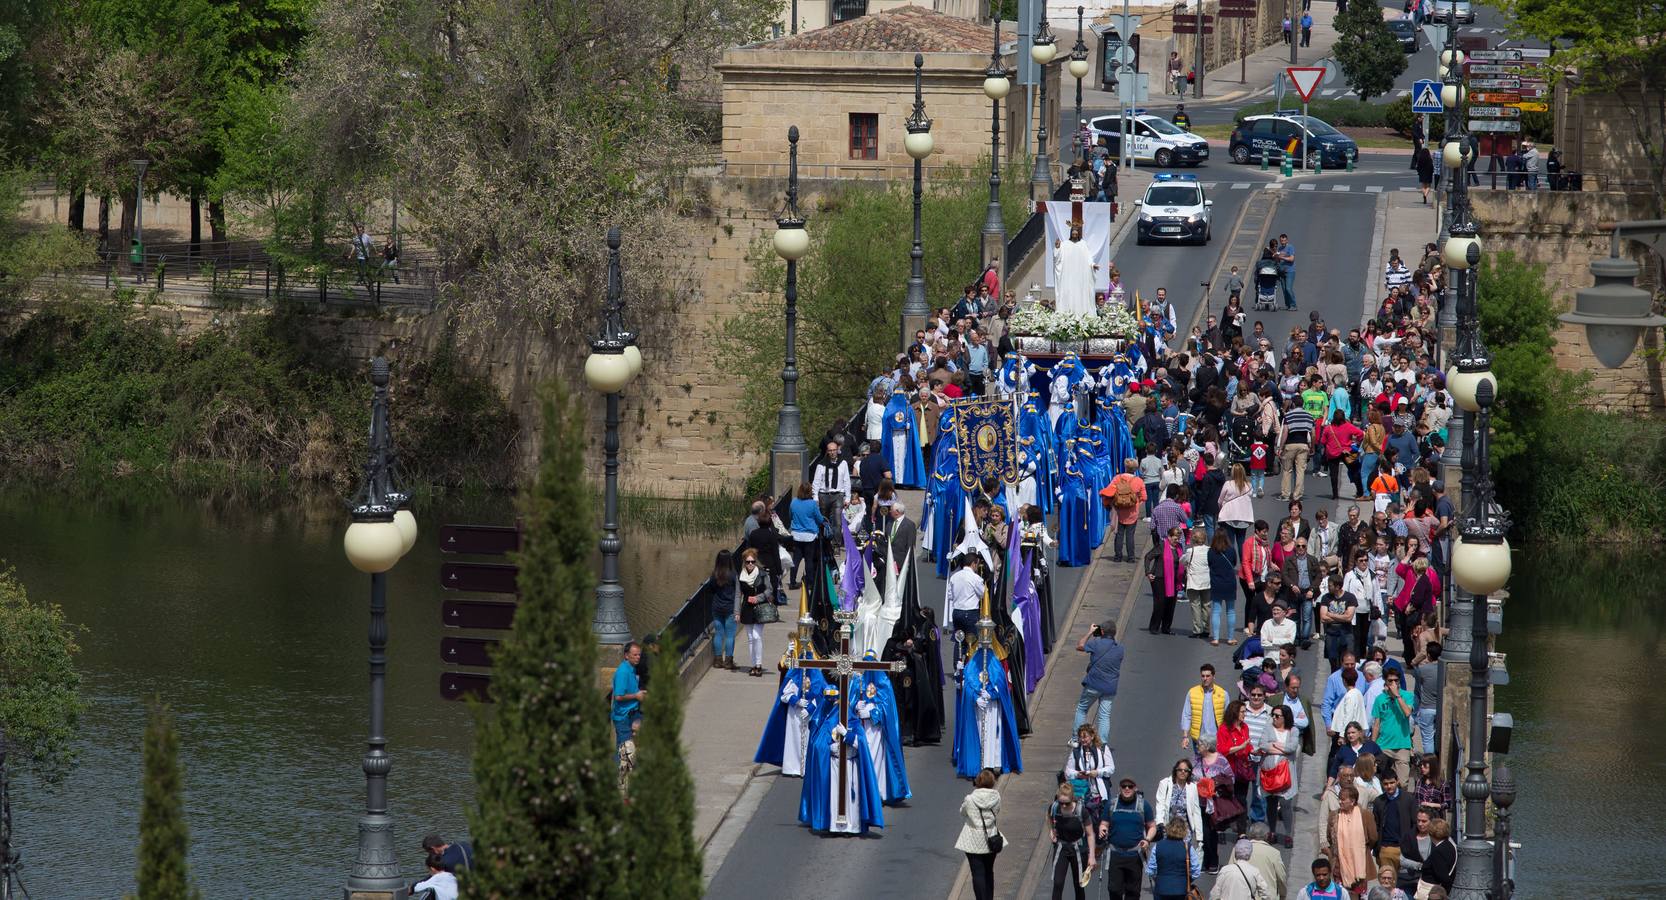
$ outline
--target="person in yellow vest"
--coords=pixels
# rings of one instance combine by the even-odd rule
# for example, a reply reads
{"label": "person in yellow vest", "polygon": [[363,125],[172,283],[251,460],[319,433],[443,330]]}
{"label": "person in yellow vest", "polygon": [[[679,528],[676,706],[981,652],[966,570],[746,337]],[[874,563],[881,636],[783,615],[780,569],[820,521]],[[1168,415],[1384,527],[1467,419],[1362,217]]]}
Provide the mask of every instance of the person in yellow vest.
{"label": "person in yellow vest", "polygon": [[1201,666],[1199,684],[1190,687],[1183,705],[1180,725],[1182,733],[1181,748],[1196,753],[1199,739],[1203,737],[1214,737],[1229,700],[1227,691],[1215,683],[1215,669],[1212,664],[1206,663]]}

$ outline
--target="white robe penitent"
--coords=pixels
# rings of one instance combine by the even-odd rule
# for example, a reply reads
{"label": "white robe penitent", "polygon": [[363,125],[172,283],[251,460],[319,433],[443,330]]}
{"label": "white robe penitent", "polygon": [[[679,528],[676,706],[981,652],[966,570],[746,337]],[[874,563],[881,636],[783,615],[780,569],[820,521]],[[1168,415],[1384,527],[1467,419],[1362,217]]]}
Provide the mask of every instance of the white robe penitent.
{"label": "white robe penitent", "polygon": [[1001,734],[1002,722],[1002,711],[1000,705],[993,700],[986,691],[980,691],[976,711],[983,767],[1003,771]]}
{"label": "white robe penitent", "polygon": [[858,702],[855,708],[861,721],[881,798],[889,795],[887,763],[885,748],[886,737],[883,726],[877,723],[873,715],[876,706],[873,702],[864,700]]}
{"label": "white robe penitent", "polygon": [[798,680],[790,678],[782,693],[782,701],[792,703],[785,720],[782,776],[803,777],[809,738],[809,711],[797,703],[800,686]]}
{"label": "white robe penitent", "polygon": [[839,764],[840,745],[842,738],[839,730],[835,729],[830,747],[828,790],[829,804],[829,833],[860,834],[862,829],[860,797],[861,774],[857,754],[862,751],[845,745],[845,756],[846,819],[841,823],[838,816],[840,787]]}
{"label": "white robe penitent", "polygon": [[1090,314],[1096,312],[1095,295],[1095,267],[1094,252],[1086,242],[1073,240],[1062,241],[1054,252],[1055,311],[1062,313]]}

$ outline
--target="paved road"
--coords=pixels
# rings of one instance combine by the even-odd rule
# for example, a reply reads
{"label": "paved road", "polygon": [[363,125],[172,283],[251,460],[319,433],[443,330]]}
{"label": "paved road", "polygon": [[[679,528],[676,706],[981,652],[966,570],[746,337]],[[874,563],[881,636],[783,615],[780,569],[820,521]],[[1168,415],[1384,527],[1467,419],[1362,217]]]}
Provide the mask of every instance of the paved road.
{"label": "paved road", "polygon": [[[826,837],[815,835],[797,822],[802,780],[771,775],[773,783],[708,888],[712,898],[815,897],[819,900],[865,900],[912,895],[917,888],[925,897],[945,894],[964,863],[964,855],[951,847],[959,829],[959,804],[971,786],[955,776],[950,758],[955,695],[952,683],[944,689],[949,718],[942,745],[904,749],[913,799],[908,806],[885,809],[886,827],[863,836]],[[1056,627],[1061,628],[1085,569],[1055,567],[1054,606]],[[945,582],[936,577],[934,565],[922,559],[918,569],[922,604],[941,614]],[[1053,753],[1036,756],[1036,765],[1054,765]],[[1036,749],[1037,740],[1024,742],[1025,762]],[[769,709],[759,709],[757,720],[760,733]],[[920,508],[917,497],[909,498],[911,508]],[[953,668],[945,652],[946,668]]]}
{"label": "paved road", "polygon": [[[711,897],[814,896],[831,900],[936,895],[947,890],[965,862],[951,845],[958,828],[958,805],[967,788],[951,771],[948,741],[939,747],[906,749],[914,798],[909,807],[886,810],[887,827],[864,838],[818,838],[796,822],[801,781],[777,777],[709,887]],[[1207,247],[1135,246],[1131,233],[1112,255],[1130,283],[1145,292],[1168,285],[1182,320],[1190,322],[1199,305],[1197,282],[1209,276],[1234,242],[1232,230],[1242,211],[1254,233],[1240,239],[1228,258],[1234,258],[1263,231],[1289,233],[1298,247],[1297,312],[1263,313],[1269,332],[1276,334],[1306,320],[1308,308],[1318,308],[1327,320],[1345,328],[1359,320],[1377,197],[1360,189],[1370,183],[1387,184],[1398,175],[1381,172],[1360,172],[1345,183],[1361,186],[1347,192],[1299,189],[1301,184],[1340,185],[1342,176],[1325,175],[1294,179],[1275,192],[1264,188],[1272,179],[1247,168],[1216,165],[1237,180],[1215,182],[1215,240]],[[1113,720],[1113,741],[1119,773],[1131,775],[1151,792],[1178,757],[1178,702],[1204,660],[1229,673],[1230,650],[1177,636],[1152,636],[1141,630],[1150,610],[1149,592],[1139,592],[1126,633],[1128,656]],[[1033,734],[1023,748],[1030,772],[1049,771],[1063,758],[1066,734]],[[1055,594],[1055,615],[1062,622],[1080,581],[1082,569],[1060,569]],[[940,611],[943,585],[929,568],[921,568],[922,600]],[[1282,516],[1281,504],[1269,499],[1257,503],[1257,515],[1271,520]],[[1224,306],[1224,294],[1217,290],[1208,298],[1210,310]],[[1177,611],[1177,630],[1185,631],[1190,620],[1184,610]],[[1304,667],[1312,672],[1317,654],[1305,654]],[[1079,666],[1081,662],[1066,655],[1062,665]],[[1211,178],[1215,170],[1204,169],[1199,178]],[[767,711],[758,710],[759,728]]]}

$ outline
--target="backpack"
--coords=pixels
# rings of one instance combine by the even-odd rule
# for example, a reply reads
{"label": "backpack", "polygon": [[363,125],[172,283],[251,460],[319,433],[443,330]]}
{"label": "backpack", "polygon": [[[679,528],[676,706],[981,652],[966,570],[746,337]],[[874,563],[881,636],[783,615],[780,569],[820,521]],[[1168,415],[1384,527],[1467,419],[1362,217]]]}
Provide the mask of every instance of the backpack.
{"label": "backpack", "polygon": [[1113,505],[1118,509],[1124,510],[1134,508],[1138,503],[1137,497],[1131,486],[1131,479],[1127,477],[1118,477],[1113,499]]}

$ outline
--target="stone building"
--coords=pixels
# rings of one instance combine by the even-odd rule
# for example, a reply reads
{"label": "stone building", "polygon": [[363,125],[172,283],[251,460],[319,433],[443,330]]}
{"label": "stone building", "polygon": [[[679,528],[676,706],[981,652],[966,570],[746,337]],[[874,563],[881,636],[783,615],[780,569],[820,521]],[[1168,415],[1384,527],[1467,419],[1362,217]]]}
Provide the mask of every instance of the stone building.
{"label": "stone building", "polygon": [[[989,152],[991,103],[981,89],[993,45],[992,28],[922,7],[906,6],[842,22],[819,30],[726,51],[717,67],[722,79],[723,130],[722,155],[725,171],[729,175],[785,177],[788,128],[798,125],[800,174],[810,178],[903,178],[911,174],[912,160],[904,151],[905,121],[912,109],[915,53],[924,55],[923,93],[927,112],[932,118],[935,149],[926,166],[971,165]],[[1010,157],[1015,142],[1010,140],[1024,118],[1021,92],[1016,86],[1002,106],[1002,155]],[[1056,111],[1063,66],[1050,65],[1049,108]],[[1012,53],[1002,59],[1012,79]],[[1003,43],[1010,44],[1010,33],[1003,31]]]}
{"label": "stone building", "polygon": [[969,20],[985,18],[986,10],[984,0],[788,0],[783,10],[786,18],[780,27],[783,34],[800,34],[854,19],[907,6],[917,6]]}

